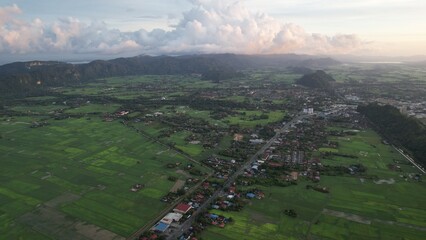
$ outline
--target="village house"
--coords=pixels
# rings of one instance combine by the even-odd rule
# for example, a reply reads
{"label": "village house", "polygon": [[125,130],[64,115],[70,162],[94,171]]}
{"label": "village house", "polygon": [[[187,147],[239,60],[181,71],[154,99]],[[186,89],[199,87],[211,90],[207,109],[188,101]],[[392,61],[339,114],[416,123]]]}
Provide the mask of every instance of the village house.
{"label": "village house", "polygon": [[116,114],[119,116],[124,116],[129,114],[129,111],[121,111]]}
{"label": "village house", "polygon": [[192,206],[189,205],[184,203],[181,203],[179,204],[172,210],[177,213],[185,214],[190,210],[192,209]]}
{"label": "village house", "polygon": [[252,144],[260,144],[264,143],[264,140],[262,139],[251,139],[248,141]]}
{"label": "village house", "polygon": [[170,225],[171,223],[175,222],[179,222],[183,216],[182,214],[178,213],[170,212],[172,213],[169,213],[160,220],[162,222]]}
{"label": "village house", "polygon": [[294,171],[290,173],[291,179],[291,180],[296,181],[298,180],[298,177],[299,173]]}

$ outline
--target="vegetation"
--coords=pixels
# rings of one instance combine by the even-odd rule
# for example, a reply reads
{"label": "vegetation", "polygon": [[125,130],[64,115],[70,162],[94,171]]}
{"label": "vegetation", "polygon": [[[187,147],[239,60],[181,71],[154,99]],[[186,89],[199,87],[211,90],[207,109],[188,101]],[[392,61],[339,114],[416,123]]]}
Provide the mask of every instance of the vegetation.
{"label": "vegetation", "polygon": [[322,70],[318,70],[317,72],[311,73],[306,74],[301,78],[296,81],[296,83],[307,87],[312,88],[331,89],[332,87],[332,82],[336,81],[329,75],[323,71]]}
{"label": "vegetation", "polygon": [[226,80],[231,79],[237,77],[241,77],[242,75],[241,73],[237,73],[234,69],[222,67],[221,68],[209,69],[202,74],[202,79],[207,80],[211,80],[214,82],[218,83],[223,80]]}
{"label": "vegetation", "polygon": [[52,87],[76,85],[101,78],[120,76],[145,75],[195,74],[203,74],[206,79],[217,81],[235,77],[239,75],[234,71],[246,69],[252,67],[261,68],[273,66],[279,67],[292,66],[329,66],[337,64],[336,60],[328,59],[311,59],[311,57],[290,55],[260,56],[251,56],[227,54],[218,54],[216,55],[205,55],[183,56],[178,57],[162,56],[155,57],[147,56],[140,56],[128,58],[120,58],[107,61],[95,61],[85,64],[76,65],[60,62],[47,62],[39,61],[10,63],[0,67],[0,89],[3,94],[18,94],[25,95],[45,92],[45,87]]}
{"label": "vegetation", "polygon": [[[339,142],[337,150],[343,154],[360,156],[356,158],[349,158],[338,156],[326,156],[321,161],[323,165],[342,166],[364,166],[366,172],[364,176],[347,174],[339,176],[321,176],[320,185],[313,185],[311,181],[302,178],[298,180],[299,184],[288,187],[253,185],[249,188],[256,187],[264,192],[265,198],[261,200],[252,200],[252,204],[248,204],[239,212],[227,212],[216,210],[210,212],[232,218],[235,222],[228,224],[224,229],[210,227],[200,235],[202,239],[303,239],[307,238],[324,239],[398,239],[402,238],[423,239],[426,218],[418,214],[426,212],[424,205],[426,190],[423,183],[410,178],[400,178],[401,174],[406,175],[418,172],[407,164],[402,157],[388,145],[383,144],[380,137],[371,128],[350,136],[350,140],[340,137],[330,136],[328,140]],[[390,171],[386,164],[396,162],[400,164],[403,172]],[[396,181],[392,184],[378,184],[377,179],[391,179]],[[326,185],[328,194],[322,191]],[[360,152],[368,152],[368,155],[361,155]],[[375,174],[375,178],[365,177]],[[306,190],[312,188],[317,190]]]}
{"label": "vegetation", "polygon": [[[194,201],[199,192],[207,199],[245,161],[261,148],[263,144],[250,144],[251,139],[268,140],[303,108],[312,107],[320,115],[339,102],[322,89],[300,87],[292,84],[304,74],[321,65],[335,64],[329,59],[309,61],[299,56],[267,56],[247,57],[235,55],[208,55],[188,57],[140,57],[107,61],[97,61],[79,66],[52,62],[18,64],[0,69],[1,84],[23,94],[13,99],[1,94],[0,155],[0,239],[35,239],[60,238],[65,234],[70,240],[93,232],[110,234],[108,238],[125,237],[152,220],[175,200]],[[240,212],[213,210],[212,212],[233,219],[225,228],[209,228],[201,234],[203,239],[351,239],[422,239],[426,220],[425,198],[426,194],[422,176],[372,130],[356,122],[363,119],[359,115],[353,119],[331,113],[323,118],[306,116],[284,133],[266,163],[253,172],[237,179],[237,191],[258,189],[264,193],[264,199],[234,201],[236,205],[229,208]],[[335,66],[326,70],[339,80],[335,90],[345,95],[347,89],[338,84],[348,84],[356,89],[358,83],[347,81],[338,73],[352,70]],[[231,81],[224,81],[223,76],[210,80],[203,79],[208,70],[218,71],[224,66],[238,73]],[[214,187],[198,189],[188,196],[194,186],[207,178]],[[53,81],[59,70],[67,73],[57,82]],[[409,138],[422,128],[409,128]],[[34,81],[40,76],[47,81],[40,84]],[[253,64],[264,69],[247,70]],[[380,89],[383,85],[372,85],[372,89]],[[259,159],[267,157],[260,153]]]}
{"label": "vegetation", "polygon": [[[29,128],[34,118],[14,117],[5,121],[1,125],[2,170],[0,174],[3,180],[0,185],[1,215],[0,238],[17,239],[26,231],[31,232],[30,228],[26,229],[24,219],[19,216],[37,208],[40,214],[34,213],[33,220],[43,222],[45,229],[42,233],[51,237],[56,230],[55,213],[74,220],[61,220],[63,224],[84,222],[103,228],[121,236],[127,236],[149,221],[168,205],[160,201],[163,195],[168,192],[174,184],[167,179],[186,178],[187,174],[184,168],[190,162],[180,155],[170,152],[164,147],[115,122],[105,123],[95,116],[88,120],[84,118],[60,120],[49,120],[49,125],[37,128]],[[58,202],[49,215],[53,220],[44,219],[43,212],[45,208],[38,205],[50,202]],[[137,183],[143,184],[145,187],[137,192],[130,192],[131,186]],[[170,169],[163,167],[169,163],[175,164],[177,162],[181,163],[181,167]],[[198,167],[197,174],[206,168]]]}
{"label": "vegetation", "polygon": [[380,132],[391,139],[399,143],[411,152],[416,159],[424,166],[426,166],[426,129],[419,121],[413,118],[410,118],[400,113],[398,109],[390,105],[382,106],[375,104],[370,104],[365,106],[361,106],[357,109],[366,116],[373,122]]}

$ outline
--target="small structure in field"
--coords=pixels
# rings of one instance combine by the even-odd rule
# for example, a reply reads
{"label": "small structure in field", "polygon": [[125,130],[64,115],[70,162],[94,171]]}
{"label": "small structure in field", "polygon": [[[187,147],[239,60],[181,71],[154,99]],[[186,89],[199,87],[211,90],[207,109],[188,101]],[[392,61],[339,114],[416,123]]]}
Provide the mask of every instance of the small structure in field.
{"label": "small structure in field", "polygon": [[133,185],[131,189],[130,190],[130,191],[135,192],[137,192],[145,187],[145,185],[143,184],[138,184],[140,183]]}

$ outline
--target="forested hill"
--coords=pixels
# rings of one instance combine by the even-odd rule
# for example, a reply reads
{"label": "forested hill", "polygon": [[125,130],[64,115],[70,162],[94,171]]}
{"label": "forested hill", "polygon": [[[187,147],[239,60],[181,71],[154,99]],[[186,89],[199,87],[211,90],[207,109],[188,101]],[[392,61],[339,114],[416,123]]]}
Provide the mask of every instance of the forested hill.
{"label": "forested hill", "polygon": [[426,166],[426,129],[417,119],[408,117],[400,113],[398,109],[389,105],[381,106],[377,104],[371,104],[363,106],[359,106],[358,111],[365,115],[371,122],[373,122],[380,132],[392,140],[397,142],[403,146],[412,153],[415,158],[421,165]]}
{"label": "forested hill", "polygon": [[[24,93],[33,91],[43,87],[51,87],[75,84],[103,77],[134,75],[143,75],[147,74],[156,75],[179,74],[186,74],[197,73],[205,75],[205,78],[232,78],[240,70],[252,68],[277,67],[296,67],[301,66],[305,67],[320,68],[338,64],[338,62],[329,58],[318,58],[306,55],[296,55],[292,54],[284,55],[256,55],[213,54],[209,55],[191,55],[174,57],[170,56],[140,56],[128,58],[120,58],[106,61],[100,60],[95,61],[85,64],[76,65],[62,62],[45,62],[41,61],[21,62],[13,63],[0,66],[0,91],[4,93]],[[216,81],[225,79],[210,79]],[[223,72],[227,74],[217,74]]]}
{"label": "forested hill", "polygon": [[297,84],[305,86],[311,88],[332,89],[332,82],[335,82],[335,78],[334,80],[330,75],[321,70],[319,70],[312,73],[305,74],[304,76],[296,81]]}

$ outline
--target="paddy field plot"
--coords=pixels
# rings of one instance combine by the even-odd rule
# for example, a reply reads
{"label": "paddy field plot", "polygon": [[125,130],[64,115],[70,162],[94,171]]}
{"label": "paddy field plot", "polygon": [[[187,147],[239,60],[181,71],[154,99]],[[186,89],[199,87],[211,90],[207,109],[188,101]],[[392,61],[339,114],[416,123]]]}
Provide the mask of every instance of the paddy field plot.
{"label": "paddy field plot", "polygon": [[[186,179],[187,174],[180,168],[171,169],[164,167],[169,163],[181,162],[183,167],[189,163],[187,159],[148,139],[118,122],[104,122],[98,117],[60,120],[49,120],[49,125],[37,128],[30,128],[28,124],[35,120],[30,117],[15,117],[0,124],[0,161],[2,166],[0,170],[0,239],[46,239],[57,236],[58,226],[72,239],[82,239],[95,232],[103,232],[112,239],[128,236],[153,218],[168,205],[159,200],[170,190],[174,183],[167,180],[168,176],[174,176],[180,179]],[[144,188],[137,192],[131,192],[130,188],[137,183],[144,184]],[[200,166],[199,170],[207,171]]]}
{"label": "paddy field plot", "polygon": [[245,128],[251,128],[256,126],[257,125],[266,125],[270,123],[278,122],[282,120],[286,114],[284,111],[273,111],[262,113],[264,112],[258,111],[239,111],[239,114],[225,118],[225,121],[229,123],[230,124],[237,124]]}

